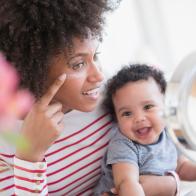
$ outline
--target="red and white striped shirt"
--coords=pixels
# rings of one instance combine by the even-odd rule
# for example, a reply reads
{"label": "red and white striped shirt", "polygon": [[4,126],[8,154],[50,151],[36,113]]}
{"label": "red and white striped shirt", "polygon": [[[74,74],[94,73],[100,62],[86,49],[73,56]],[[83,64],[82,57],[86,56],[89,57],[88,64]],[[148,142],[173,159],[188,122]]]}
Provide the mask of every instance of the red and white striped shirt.
{"label": "red and white striped shirt", "polygon": [[[99,110],[87,113],[73,110],[65,115],[64,120],[65,126],[65,130],[55,142],[48,150],[45,155],[45,162],[33,163],[17,159],[14,155],[16,150],[8,144],[0,142],[0,163],[2,166],[0,170],[0,194],[9,195],[60,195],[75,196],[80,195],[84,196],[92,194],[92,190],[97,181],[100,176],[100,171],[101,159],[105,151],[112,134],[110,130],[112,123],[108,114],[104,114],[103,111]],[[11,165],[11,167],[7,167],[6,164]]]}

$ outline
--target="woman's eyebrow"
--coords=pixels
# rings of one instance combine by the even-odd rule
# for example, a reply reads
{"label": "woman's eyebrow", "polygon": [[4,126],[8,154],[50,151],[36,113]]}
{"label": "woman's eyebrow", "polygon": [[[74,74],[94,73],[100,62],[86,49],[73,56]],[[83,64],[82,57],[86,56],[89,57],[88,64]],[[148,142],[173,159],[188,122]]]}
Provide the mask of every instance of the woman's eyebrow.
{"label": "woman's eyebrow", "polygon": [[[72,57],[70,54],[70,58],[69,56],[67,62],[71,61],[72,59],[78,57],[83,56],[81,57],[89,55],[88,54],[88,52],[79,52],[77,53],[72,55]],[[100,44],[99,43],[95,50],[95,54],[99,49]]]}
{"label": "woman's eyebrow", "polygon": [[68,62],[69,61],[74,58],[81,56],[86,56],[88,54],[86,53],[77,53],[72,56],[68,58]]}
{"label": "woman's eyebrow", "polygon": [[88,55],[87,53],[77,53],[67,59],[67,64],[69,64],[72,59],[79,57],[84,57]]}

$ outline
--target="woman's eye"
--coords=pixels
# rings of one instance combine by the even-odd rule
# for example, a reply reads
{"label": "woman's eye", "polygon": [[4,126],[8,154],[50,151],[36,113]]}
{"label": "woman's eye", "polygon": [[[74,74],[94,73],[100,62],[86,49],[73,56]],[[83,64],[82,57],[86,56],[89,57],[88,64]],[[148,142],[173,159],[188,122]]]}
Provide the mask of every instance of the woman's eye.
{"label": "woman's eye", "polygon": [[128,112],[124,112],[123,111],[122,116],[131,116],[132,114],[132,112],[130,112],[126,111]]}
{"label": "woman's eye", "polygon": [[145,105],[144,108],[146,110],[148,110],[154,107],[154,105],[150,104],[149,105]]}
{"label": "woman's eye", "polygon": [[72,69],[74,70],[78,70],[82,68],[85,64],[84,62],[80,62],[80,63],[72,65]]}

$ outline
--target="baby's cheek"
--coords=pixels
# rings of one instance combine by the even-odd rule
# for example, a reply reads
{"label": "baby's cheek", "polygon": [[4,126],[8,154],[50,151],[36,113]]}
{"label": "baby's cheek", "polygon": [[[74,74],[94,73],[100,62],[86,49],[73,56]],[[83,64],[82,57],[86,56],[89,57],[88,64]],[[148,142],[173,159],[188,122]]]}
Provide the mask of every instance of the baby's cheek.
{"label": "baby's cheek", "polygon": [[161,130],[163,130],[165,128],[166,124],[165,120],[166,119],[162,118],[160,120],[160,125],[159,125]]}

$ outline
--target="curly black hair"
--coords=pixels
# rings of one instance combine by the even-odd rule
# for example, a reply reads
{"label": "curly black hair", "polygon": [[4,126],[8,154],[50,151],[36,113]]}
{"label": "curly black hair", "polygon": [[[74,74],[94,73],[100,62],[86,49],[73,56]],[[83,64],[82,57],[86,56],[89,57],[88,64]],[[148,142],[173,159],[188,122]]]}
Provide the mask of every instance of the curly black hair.
{"label": "curly black hair", "polygon": [[44,87],[49,67],[49,61],[52,56],[57,53],[64,50],[72,41],[73,37],[77,36],[82,39],[88,37],[90,31],[93,36],[100,38],[104,21],[104,12],[111,11],[119,4],[120,0],[61,0],[0,0],[0,50],[6,57],[16,68],[20,75],[21,79],[20,83],[21,87],[29,89],[36,97],[40,97],[44,91]]}
{"label": "curly black hair", "polygon": [[147,64],[131,64],[126,66],[125,66],[115,75],[110,79],[108,81],[107,80],[105,97],[103,101],[103,106],[111,115],[114,121],[118,120],[116,118],[114,106],[112,98],[113,95],[115,95],[116,91],[121,88],[129,82],[132,82],[142,80],[148,80],[149,78],[153,78],[159,87],[162,94],[165,94],[167,84],[164,75],[164,73],[160,70],[154,67],[146,65]]}

